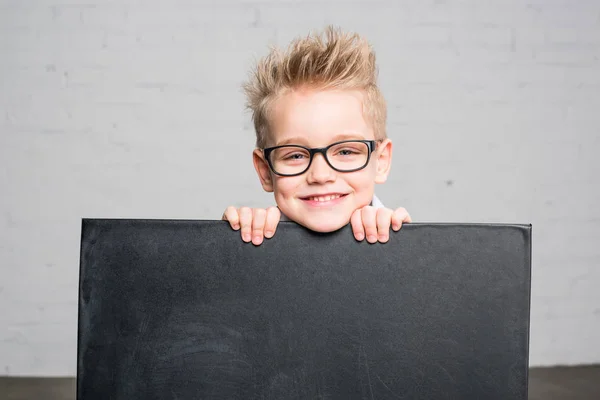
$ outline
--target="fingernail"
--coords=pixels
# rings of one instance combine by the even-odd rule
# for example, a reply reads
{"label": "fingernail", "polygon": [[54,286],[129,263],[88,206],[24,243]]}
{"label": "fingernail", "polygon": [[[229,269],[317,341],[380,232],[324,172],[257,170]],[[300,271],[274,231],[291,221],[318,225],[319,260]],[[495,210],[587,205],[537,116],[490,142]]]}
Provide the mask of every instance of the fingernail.
{"label": "fingernail", "polygon": [[233,224],[233,228],[234,230],[238,230],[240,229],[240,225],[239,224],[235,224],[234,226]]}
{"label": "fingernail", "polygon": [[396,231],[400,229],[400,226],[398,225],[393,225],[393,229]]}
{"label": "fingernail", "polygon": [[379,241],[381,242],[385,242],[389,239],[388,236],[384,235],[382,235],[379,237]]}
{"label": "fingernail", "polygon": [[253,243],[257,244],[261,242],[262,241],[262,237],[259,235],[255,235],[253,238]]}
{"label": "fingernail", "polygon": [[355,236],[356,240],[361,241],[364,239],[364,234],[360,233],[357,233]]}
{"label": "fingernail", "polygon": [[273,232],[271,231],[265,231],[265,237],[270,238],[273,236]]}
{"label": "fingernail", "polygon": [[367,238],[369,242],[373,242],[377,241],[377,237],[373,235],[369,235]]}
{"label": "fingernail", "polygon": [[247,233],[243,233],[245,234],[242,234],[242,237],[245,242],[249,242],[251,239],[251,235]]}

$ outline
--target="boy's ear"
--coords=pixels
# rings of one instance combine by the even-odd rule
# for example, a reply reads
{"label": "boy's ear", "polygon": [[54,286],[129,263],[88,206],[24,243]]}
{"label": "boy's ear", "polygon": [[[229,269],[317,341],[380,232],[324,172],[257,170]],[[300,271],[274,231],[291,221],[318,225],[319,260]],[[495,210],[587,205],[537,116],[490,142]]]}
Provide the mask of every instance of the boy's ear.
{"label": "boy's ear", "polygon": [[263,152],[259,149],[255,149],[253,152],[253,163],[260,180],[261,184],[263,188],[266,192],[273,192],[273,183],[270,169],[268,164],[264,157]]}
{"label": "boy's ear", "polygon": [[378,145],[376,151],[372,153],[376,158],[376,172],[375,183],[380,184],[386,182],[388,176],[390,172],[392,159],[392,153],[393,147],[392,143],[390,139],[386,139]]}

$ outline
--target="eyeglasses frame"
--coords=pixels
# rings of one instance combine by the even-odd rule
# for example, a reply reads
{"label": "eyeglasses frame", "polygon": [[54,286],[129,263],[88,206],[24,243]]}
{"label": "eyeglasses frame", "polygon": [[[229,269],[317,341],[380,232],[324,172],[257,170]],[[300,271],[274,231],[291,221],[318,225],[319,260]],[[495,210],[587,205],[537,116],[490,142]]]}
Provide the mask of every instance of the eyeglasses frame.
{"label": "eyeglasses frame", "polygon": [[[372,153],[376,150],[376,144],[382,140],[364,140],[356,139],[354,140],[346,140],[333,143],[325,147],[315,148],[311,148],[300,145],[296,145],[290,144],[271,147],[262,149],[263,154],[272,172],[279,176],[289,177],[302,175],[308,171],[313,162],[315,154],[321,154],[329,166],[335,171],[343,173],[355,172],[364,169],[369,164]],[[327,156],[327,152],[331,147],[345,143],[349,143],[349,142],[353,143],[360,142],[366,144],[368,148],[368,153],[366,162],[362,167],[349,170],[341,170],[334,167],[329,160]],[[306,168],[301,172],[293,174],[286,174],[278,173],[274,168],[270,159],[271,152],[282,147],[297,147],[305,150],[309,152],[309,162]]]}

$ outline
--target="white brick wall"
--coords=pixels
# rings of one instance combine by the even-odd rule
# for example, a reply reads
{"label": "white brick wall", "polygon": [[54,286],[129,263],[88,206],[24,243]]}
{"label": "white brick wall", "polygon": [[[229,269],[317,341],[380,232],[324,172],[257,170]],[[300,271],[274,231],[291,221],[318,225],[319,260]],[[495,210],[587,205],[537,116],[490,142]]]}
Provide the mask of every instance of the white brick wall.
{"label": "white brick wall", "polygon": [[382,87],[389,101],[389,133],[396,145],[393,176],[378,192],[388,206],[407,206],[416,221],[531,222],[534,226],[534,260],[531,329],[531,365],[600,363],[600,290],[600,192],[598,184],[600,143],[600,7],[598,0],[393,1],[301,1],[0,0],[0,323],[0,375],[74,375],[76,363],[76,326],[80,223],[81,217],[219,218],[226,204],[269,205],[272,199],[261,191],[250,161],[254,137],[239,86],[255,56],[265,54],[268,44],[283,44],[296,35],[333,23],[361,32],[371,40],[379,54]]}

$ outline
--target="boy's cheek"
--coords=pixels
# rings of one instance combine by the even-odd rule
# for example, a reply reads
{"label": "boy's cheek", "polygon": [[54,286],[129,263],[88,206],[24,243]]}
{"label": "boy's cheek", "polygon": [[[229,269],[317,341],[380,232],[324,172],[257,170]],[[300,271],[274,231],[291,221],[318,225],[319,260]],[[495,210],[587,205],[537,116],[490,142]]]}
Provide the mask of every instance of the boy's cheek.
{"label": "boy's cheek", "polygon": [[274,186],[274,199],[277,206],[280,210],[281,210],[282,214],[287,215],[290,213],[290,199],[286,198],[285,193],[280,190],[277,186]]}
{"label": "boy's cheek", "polygon": [[295,178],[293,177],[278,177],[276,176],[273,180],[273,191],[276,201],[288,201],[293,200],[297,191],[296,186],[298,185],[294,185],[290,178]]}

